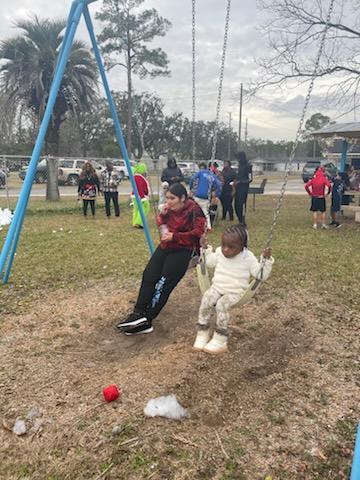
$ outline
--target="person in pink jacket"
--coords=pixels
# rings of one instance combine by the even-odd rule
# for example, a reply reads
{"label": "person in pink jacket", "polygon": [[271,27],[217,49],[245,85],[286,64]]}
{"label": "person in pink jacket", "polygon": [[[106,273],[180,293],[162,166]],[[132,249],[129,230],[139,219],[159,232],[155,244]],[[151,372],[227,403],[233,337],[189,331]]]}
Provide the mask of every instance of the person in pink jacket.
{"label": "person in pink jacket", "polygon": [[[318,228],[318,219],[320,215],[322,226],[321,224],[321,228],[326,229],[328,228],[326,224],[326,203],[325,196],[330,194],[331,190],[331,186],[330,182],[326,176],[324,168],[321,165],[316,171],[314,177],[304,185],[307,192],[311,197],[311,205],[310,209],[313,213],[313,228],[316,229]],[[325,193],[326,188],[327,192]]]}

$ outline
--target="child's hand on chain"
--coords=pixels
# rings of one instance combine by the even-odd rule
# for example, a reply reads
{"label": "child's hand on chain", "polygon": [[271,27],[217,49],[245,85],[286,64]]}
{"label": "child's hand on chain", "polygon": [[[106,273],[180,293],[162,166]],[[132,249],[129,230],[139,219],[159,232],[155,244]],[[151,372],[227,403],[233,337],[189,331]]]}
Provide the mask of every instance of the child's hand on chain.
{"label": "child's hand on chain", "polygon": [[264,249],[262,253],[263,258],[267,259],[271,258],[272,251],[270,247],[268,247]]}

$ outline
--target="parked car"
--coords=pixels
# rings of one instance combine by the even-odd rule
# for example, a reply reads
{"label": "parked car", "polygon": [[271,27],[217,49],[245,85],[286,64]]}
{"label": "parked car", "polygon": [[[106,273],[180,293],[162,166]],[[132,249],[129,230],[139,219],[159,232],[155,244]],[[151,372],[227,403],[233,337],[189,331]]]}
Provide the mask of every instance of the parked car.
{"label": "parked car", "polygon": [[[60,159],[59,161],[58,180],[60,184],[73,185],[73,186],[78,185],[81,172],[84,165],[87,161],[83,159],[79,160],[67,159]],[[98,175],[106,168],[94,161],[90,161],[95,170]]]}
{"label": "parked car", "polygon": [[177,161],[177,165],[181,170],[184,176],[185,181],[188,182],[193,174],[197,172],[199,169],[197,164],[193,162],[187,162],[179,161],[178,163]]}
{"label": "parked car", "polygon": [[[76,186],[79,182],[79,178],[83,167],[87,160],[81,159],[82,160],[72,159],[59,159],[58,168],[58,180],[59,184]],[[46,159],[43,159],[38,163],[35,175],[35,183],[46,183],[48,174],[47,169]],[[99,176],[101,172],[105,168],[96,162],[91,160],[91,163],[95,169]],[[23,181],[27,172],[28,166],[23,167],[19,173],[19,176]]]}
{"label": "parked car", "polygon": [[[119,160],[113,160],[112,162],[115,170],[119,173],[121,180],[128,179],[129,179],[129,174],[125,161],[121,159],[117,159]],[[130,163],[132,167],[136,164],[135,163],[133,160],[130,160]]]}
{"label": "parked car", "polygon": [[336,175],[337,167],[331,162],[315,160],[312,160],[307,162],[306,163],[303,168],[302,177],[304,183],[308,182],[314,175],[316,169],[322,165],[325,169],[325,174],[330,178]]}

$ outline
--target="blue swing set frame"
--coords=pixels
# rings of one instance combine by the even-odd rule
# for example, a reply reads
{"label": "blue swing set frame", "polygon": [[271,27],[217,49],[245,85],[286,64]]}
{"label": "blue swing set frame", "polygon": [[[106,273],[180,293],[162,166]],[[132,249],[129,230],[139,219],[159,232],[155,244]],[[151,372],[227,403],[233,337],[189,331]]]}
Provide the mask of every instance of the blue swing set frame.
{"label": "blue swing set frame", "polygon": [[29,166],[16,207],[13,219],[6,237],[0,256],[0,276],[3,283],[7,283],[9,278],[21,231],[38,163],[60,85],[62,80],[74,38],[81,17],[83,14],[105,91],[114,124],[116,138],[128,170],[130,179],[143,224],[146,239],[151,255],[154,251],[154,246],[147,221],[133,175],[122,130],[101,57],[88,7],[88,5],[97,0],[73,0],[68,17],[65,33],[58,58],[46,108],[39,130],[32,154]]}

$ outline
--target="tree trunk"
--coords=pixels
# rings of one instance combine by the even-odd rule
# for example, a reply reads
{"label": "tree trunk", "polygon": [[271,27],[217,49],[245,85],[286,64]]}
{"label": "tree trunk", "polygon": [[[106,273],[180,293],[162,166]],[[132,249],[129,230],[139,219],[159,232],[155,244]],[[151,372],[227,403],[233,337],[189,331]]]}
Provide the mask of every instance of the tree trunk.
{"label": "tree trunk", "polygon": [[58,185],[58,158],[54,157],[47,156],[47,179],[46,196],[46,200],[54,202],[60,200],[60,197]]}
{"label": "tree trunk", "polygon": [[55,202],[60,200],[60,195],[58,185],[58,161],[57,157],[59,146],[59,124],[58,129],[56,125],[49,125],[47,135],[46,141],[47,149],[47,154],[51,154],[55,156],[47,155],[47,177],[46,196],[46,200],[49,201]]}

